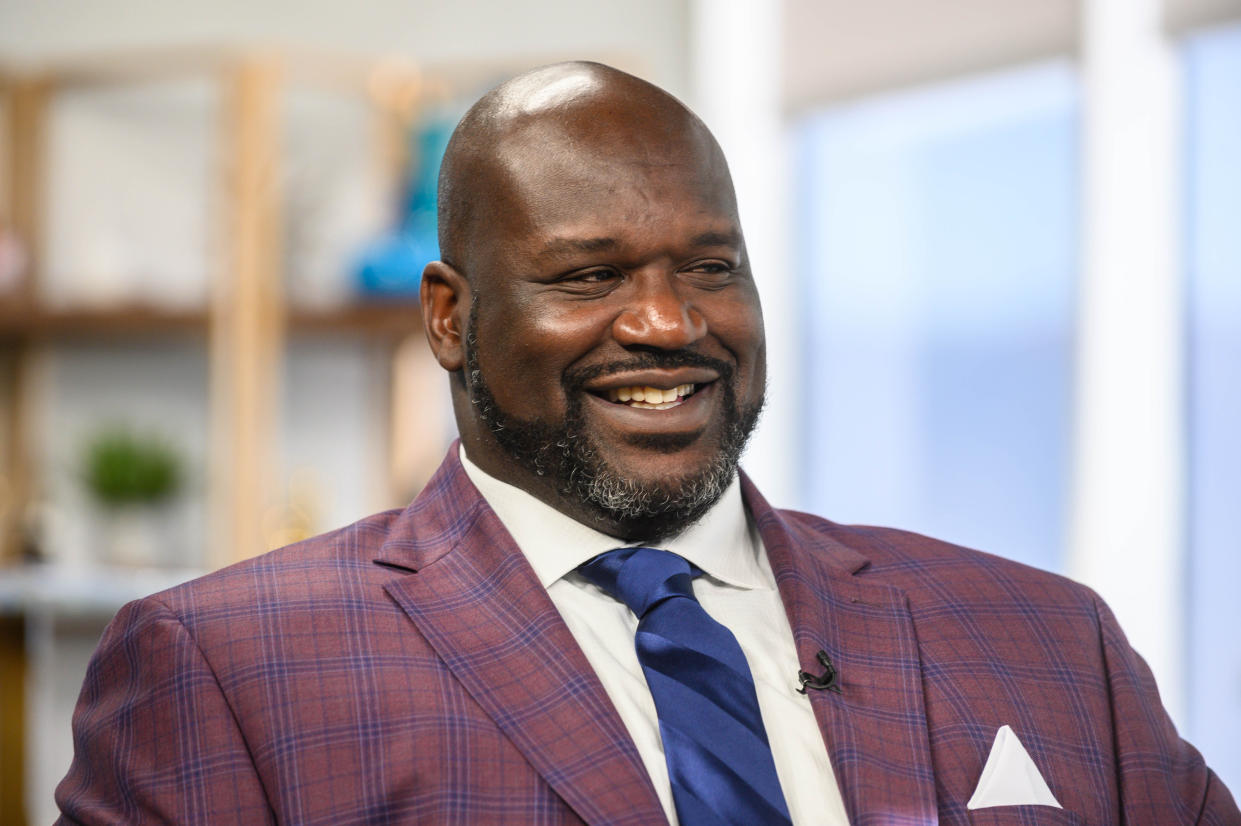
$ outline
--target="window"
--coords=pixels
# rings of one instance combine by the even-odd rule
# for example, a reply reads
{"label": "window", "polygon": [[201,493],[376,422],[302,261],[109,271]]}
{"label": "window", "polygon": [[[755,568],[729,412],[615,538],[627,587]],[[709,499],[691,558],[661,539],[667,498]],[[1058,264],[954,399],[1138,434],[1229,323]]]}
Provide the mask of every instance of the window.
{"label": "window", "polygon": [[1241,778],[1241,694],[1241,602],[1236,595],[1241,583],[1241,234],[1238,230],[1241,202],[1241,25],[1199,34],[1185,43],[1187,212],[1185,249],[1188,273],[1188,527],[1189,549],[1188,594],[1188,738],[1204,752],[1208,762],[1235,791]]}
{"label": "window", "polygon": [[796,259],[805,300],[805,342],[803,507],[839,521],[895,525],[1053,569],[1060,567],[1065,530],[1078,213],[1077,160],[1078,105],[1076,76],[1069,62],[1055,62],[839,106],[805,118],[795,126],[799,168]]}

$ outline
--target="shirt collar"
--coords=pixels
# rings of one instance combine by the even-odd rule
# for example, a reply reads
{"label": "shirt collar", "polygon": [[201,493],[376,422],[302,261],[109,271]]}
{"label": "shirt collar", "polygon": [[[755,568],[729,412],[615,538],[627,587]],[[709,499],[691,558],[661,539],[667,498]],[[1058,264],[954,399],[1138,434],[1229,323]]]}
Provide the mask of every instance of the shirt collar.
{"label": "shirt collar", "polygon": [[[598,554],[624,546],[628,543],[595,530],[569,517],[521,489],[489,475],[470,460],[461,446],[458,451],[465,472],[509,532],[545,587],[549,587]],[[734,478],[724,494],[701,519],[678,534],[659,543],[658,547],[681,555],[713,578],[728,584],[747,589],[770,587],[759,564],[760,545],[748,522],[738,478]]]}

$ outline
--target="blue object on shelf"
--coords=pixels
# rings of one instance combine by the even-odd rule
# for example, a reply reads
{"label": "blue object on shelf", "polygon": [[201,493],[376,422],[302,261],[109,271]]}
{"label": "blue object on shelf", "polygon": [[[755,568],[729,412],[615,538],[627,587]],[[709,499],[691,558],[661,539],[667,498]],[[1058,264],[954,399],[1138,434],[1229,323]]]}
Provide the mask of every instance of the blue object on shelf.
{"label": "blue object on shelf", "polygon": [[409,134],[411,166],[401,197],[398,228],[370,242],[362,251],[355,266],[355,282],[358,292],[371,297],[417,295],[424,266],[439,257],[436,216],[436,196],[440,163],[455,121],[446,117],[431,117],[414,129]]}
{"label": "blue object on shelf", "polygon": [[402,231],[385,235],[369,243],[360,255],[356,270],[356,285],[359,292],[368,295],[383,295],[416,296],[419,290],[422,270],[426,263],[438,257],[438,245],[433,242],[428,244],[417,236]]}

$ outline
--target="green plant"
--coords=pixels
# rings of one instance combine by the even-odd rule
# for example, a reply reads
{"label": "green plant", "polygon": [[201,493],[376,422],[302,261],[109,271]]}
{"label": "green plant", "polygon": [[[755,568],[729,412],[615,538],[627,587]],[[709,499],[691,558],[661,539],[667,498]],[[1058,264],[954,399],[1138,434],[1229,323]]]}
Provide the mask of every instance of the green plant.
{"label": "green plant", "polygon": [[175,452],[160,439],[149,437],[141,437],[122,429],[111,429],[96,436],[87,447],[85,466],[85,482],[90,491],[101,503],[111,506],[158,503],[170,499],[179,489],[181,481],[181,462]]}

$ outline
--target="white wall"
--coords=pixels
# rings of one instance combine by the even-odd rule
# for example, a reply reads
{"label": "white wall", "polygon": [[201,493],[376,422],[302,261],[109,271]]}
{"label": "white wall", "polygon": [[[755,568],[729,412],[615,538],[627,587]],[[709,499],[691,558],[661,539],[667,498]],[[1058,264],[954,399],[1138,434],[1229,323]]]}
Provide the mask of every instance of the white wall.
{"label": "white wall", "polygon": [[252,44],[289,44],[369,54],[404,54],[426,63],[484,60],[533,64],[571,57],[612,58],[626,63],[677,94],[685,93],[688,79],[687,16],[685,0],[531,0],[515,3],[486,0],[361,0],[347,3],[336,0],[215,0],[208,2],[129,0],[8,0],[0,5],[0,62],[26,61],[144,46],[167,48],[188,45]]}

